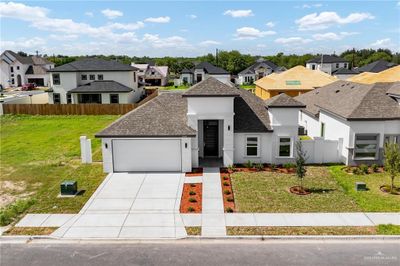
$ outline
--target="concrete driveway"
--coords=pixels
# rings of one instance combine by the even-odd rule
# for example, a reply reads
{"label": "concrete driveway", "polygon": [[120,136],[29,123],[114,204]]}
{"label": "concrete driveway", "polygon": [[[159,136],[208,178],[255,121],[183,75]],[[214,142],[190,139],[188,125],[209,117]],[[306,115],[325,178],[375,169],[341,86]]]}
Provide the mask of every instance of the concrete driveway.
{"label": "concrete driveway", "polygon": [[107,177],[82,209],[79,214],[53,233],[54,236],[69,238],[182,238],[187,236],[184,227],[182,219],[179,213],[180,200],[182,192],[184,179],[184,174],[180,173],[115,173],[107,176]]}

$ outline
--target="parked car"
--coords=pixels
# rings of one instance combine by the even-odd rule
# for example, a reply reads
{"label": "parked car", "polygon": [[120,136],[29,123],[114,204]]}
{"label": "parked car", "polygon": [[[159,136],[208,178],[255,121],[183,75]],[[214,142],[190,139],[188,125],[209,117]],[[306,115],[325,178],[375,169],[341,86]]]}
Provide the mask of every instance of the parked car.
{"label": "parked car", "polygon": [[26,91],[33,90],[36,88],[36,84],[34,83],[27,83],[23,85],[21,89],[22,91]]}

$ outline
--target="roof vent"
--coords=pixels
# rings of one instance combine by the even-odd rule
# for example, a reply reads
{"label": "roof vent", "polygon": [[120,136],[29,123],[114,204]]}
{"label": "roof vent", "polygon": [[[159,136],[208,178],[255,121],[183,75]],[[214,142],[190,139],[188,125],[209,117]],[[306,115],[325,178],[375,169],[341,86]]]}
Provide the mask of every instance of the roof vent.
{"label": "roof vent", "polygon": [[344,87],[345,85],[346,84],[342,84],[341,87]]}
{"label": "roof vent", "polygon": [[335,93],[339,93],[340,91],[341,90],[336,90]]}
{"label": "roof vent", "polygon": [[356,87],[354,85],[349,88],[352,89]]}

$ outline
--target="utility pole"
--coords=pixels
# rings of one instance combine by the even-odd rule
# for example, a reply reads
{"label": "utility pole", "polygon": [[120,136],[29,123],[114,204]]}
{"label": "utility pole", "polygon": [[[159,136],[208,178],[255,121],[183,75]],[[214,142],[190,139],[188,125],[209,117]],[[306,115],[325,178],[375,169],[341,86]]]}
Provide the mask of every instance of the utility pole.
{"label": "utility pole", "polygon": [[216,66],[219,66],[218,57],[218,48],[216,48]]}

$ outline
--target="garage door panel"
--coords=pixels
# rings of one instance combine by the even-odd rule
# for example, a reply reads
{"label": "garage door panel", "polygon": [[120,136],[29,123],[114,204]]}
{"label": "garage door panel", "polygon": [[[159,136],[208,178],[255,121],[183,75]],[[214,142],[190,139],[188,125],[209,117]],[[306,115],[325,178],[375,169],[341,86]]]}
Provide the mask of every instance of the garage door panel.
{"label": "garage door panel", "polygon": [[113,151],[114,172],[149,171],[181,171],[181,144],[180,140],[136,140],[112,140]]}

